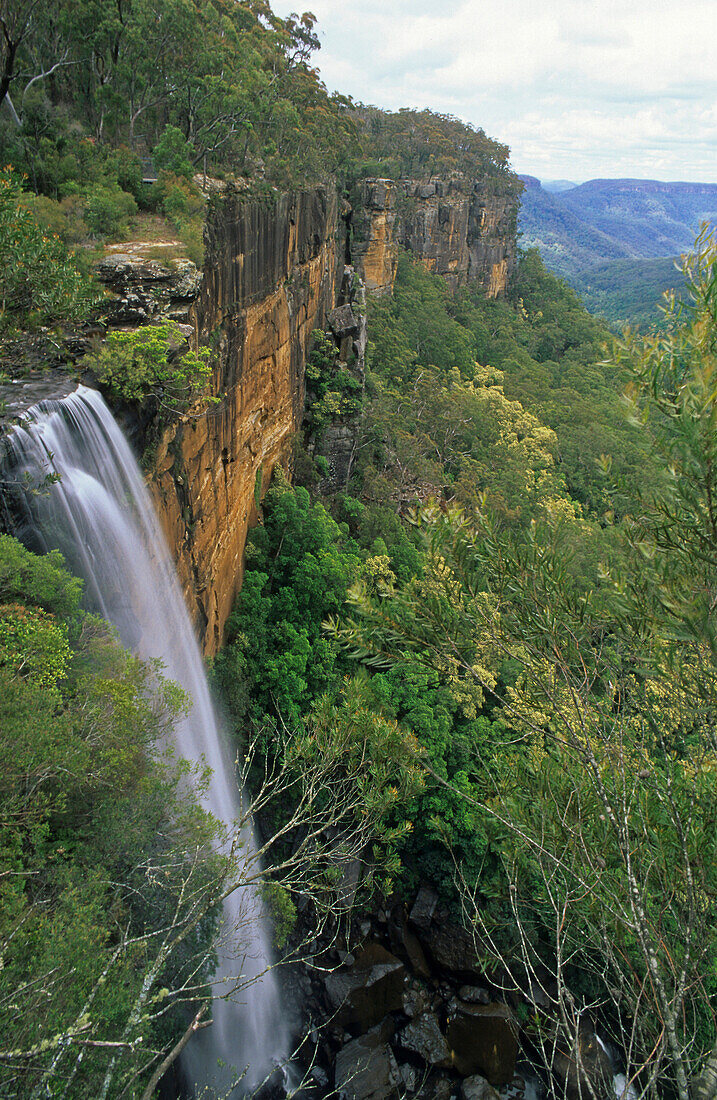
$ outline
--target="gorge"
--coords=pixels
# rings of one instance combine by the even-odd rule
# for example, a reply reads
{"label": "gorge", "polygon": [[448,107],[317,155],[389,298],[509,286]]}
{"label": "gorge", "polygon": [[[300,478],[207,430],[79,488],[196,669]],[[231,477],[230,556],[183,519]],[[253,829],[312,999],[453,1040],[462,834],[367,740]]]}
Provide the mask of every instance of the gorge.
{"label": "gorge", "polygon": [[[195,339],[210,341],[217,354],[214,387],[220,401],[202,414],[180,417],[159,431],[147,485],[127,444],[98,392],[82,385],[68,396],[34,405],[37,389],[28,384],[26,401],[14,390],[11,411],[21,424],[3,438],[2,482],[10,494],[3,510],[6,528],[36,550],[61,549],[69,567],[86,582],[86,605],[116,627],[123,644],[146,660],[160,660],[162,672],[187,691],[191,709],[172,734],[178,755],[196,766],[206,763],[212,771],[203,804],[221,824],[220,850],[238,864],[238,878],[225,902],[219,937],[212,1028],[192,1040],[183,1056],[187,1080],[197,1088],[228,1089],[239,1078],[242,1091],[254,1091],[288,1060],[287,1008],[280,1005],[261,902],[251,881],[256,876],[254,843],[234,778],[234,765],[214,708],[185,606],[189,608],[206,654],[216,654],[241,579],[246,535],[276,463],[289,463],[291,441],[304,414],[304,366],[315,328],[332,330],[340,355],[356,354],[362,372],[364,343],[355,340],[364,321],[363,281],[374,294],[391,294],[400,244],[407,245],[455,288],[470,279],[483,283],[489,296],[504,294],[515,257],[515,197],[496,198],[476,183],[454,180],[427,186],[381,180],[363,182],[360,209],[341,208],[337,194],[326,188],[284,195],[264,204],[227,193],[213,198],[206,228],[206,259],[200,285],[185,273],[182,284],[158,262],[134,261],[118,252],[100,266],[118,302],[111,309],[119,323],[150,317],[157,308],[156,286],[168,285],[173,314],[193,326]],[[396,212],[401,193],[414,200],[409,216]],[[58,481],[47,490],[32,490],[50,476]],[[59,390],[72,388],[60,377]]]}
{"label": "gorge", "polygon": [[[0,174],[0,654],[0,1092],[10,1100],[184,1100],[191,1093],[381,1100],[583,1100],[715,1100],[717,1083],[714,1030],[717,872],[717,665],[714,633],[716,546],[715,240],[703,234],[686,268],[691,304],[669,306],[662,331],[616,339],[515,235],[520,188],[503,146],[449,114],[365,107],[328,91],[308,59],[317,45],[312,14],[276,18],[265,0],[166,1],[81,6],[66,0],[51,10],[20,0],[31,19],[9,82],[15,116],[0,115],[0,139],[11,163]],[[58,66],[46,78],[27,77],[41,57]],[[296,1076],[273,1071],[290,1052]]]}

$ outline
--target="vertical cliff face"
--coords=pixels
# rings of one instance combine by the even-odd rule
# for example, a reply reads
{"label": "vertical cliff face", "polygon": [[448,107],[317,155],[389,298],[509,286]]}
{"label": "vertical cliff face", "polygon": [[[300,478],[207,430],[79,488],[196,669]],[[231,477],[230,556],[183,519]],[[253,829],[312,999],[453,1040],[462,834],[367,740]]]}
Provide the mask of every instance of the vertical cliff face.
{"label": "vertical cliff face", "polygon": [[[227,192],[214,197],[207,224],[205,273],[193,313],[197,337],[216,350],[215,392],[221,400],[206,411],[185,418],[165,431],[159,445],[151,480],[153,493],[205,651],[214,654],[222,642],[225,624],[241,580],[245,535],[275,464],[288,458],[291,438],[301,425],[304,405],[304,367],[313,329],[340,326],[336,313],[328,318],[341,299],[350,313],[352,298],[340,293],[345,280],[345,225],[335,190],[321,188],[279,196],[266,202]],[[366,180],[349,216],[352,222],[351,258],[369,293],[391,293],[401,244],[455,288],[475,278],[492,297],[504,292],[515,259],[515,195],[492,192],[490,180],[474,183],[458,178],[427,183]],[[351,428],[337,426],[344,434],[331,450],[338,478],[351,462]],[[338,344],[353,347],[358,333],[335,331]]]}
{"label": "vertical cliff face", "polygon": [[416,181],[367,180],[363,182],[359,207],[353,217],[352,257],[369,290],[379,294],[390,293],[395,276],[399,245],[405,246],[432,271],[444,277],[453,290],[471,280],[479,282],[491,298],[505,292],[516,258],[515,228],[517,215],[517,193],[490,176],[476,182],[456,175],[446,180]]}
{"label": "vertical cliff face", "polygon": [[398,220],[398,193],[396,184],[392,180],[368,179],[362,182],[359,199],[352,213],[351,257],[370,294],[379,295],[390,294],[395,280],[399,249]]}
{"label": "vertical cliff face", "polygon": [[[305,362],[314,328],[330,329],[337,344],[339,368],[362,384],[366,333],[362,278],[369,294],[391,293],[401,244],[455,287],[475,278],[492,297],[504,292],[515,259],[516,194],[498,192],[490,179],[475,183],[458,178],[427,183],[370,179],[361,184],[351,209],[342,208],[334,188],[321,188],[282,195],[263,202],[227,190],[211,199],[206,231],[206,260],[201,278],[191,264],[169,267],[122,251],[105,259],[99,273],[115,295],[107,309],[115,324],[144,324],[166,315],[183,323],[180,330],[214,349],[216,404],[176,421],[162,432],[156,450],[149,482],[205,652],[216,653],[241,579],[246,532],[276,463],[288,459],[291,440],[303,419]],[[355,454],[355,424],[339,420],[328,428],[320,450],[329,460],[329,485],[344,485]],[[8,393],[8,411],[17,414],[47,392],[44,380],[39,391],[30,381],[21,394]],[[124,420],[141,448],[147,420],[134,418],[124,409]],[[351,224],[351,266],[347,267],[347,224]],[[62,393],[74,382],[61,378]]]}
{"label": "vertical cliff face", "polygon": [[305,358],[313,329],[325,326],[327,314],[335,306],[344,268],[344,237],[335,190],[319,189],[280,196],[270,204],[226,193],[214,200],[207,227],[204,280],[194,311],[197,334],[218,352],[214,387],[221,400],[198,416],[185,418],[166,431],[160,441],[151,482],[161,521],[174,555],[187,599],[206,652],[213,655],[220,646],[225,623],[241,580],[245,537],[259,496],[268,483],[274,465],[288,456],[291,438],[303,416]]}

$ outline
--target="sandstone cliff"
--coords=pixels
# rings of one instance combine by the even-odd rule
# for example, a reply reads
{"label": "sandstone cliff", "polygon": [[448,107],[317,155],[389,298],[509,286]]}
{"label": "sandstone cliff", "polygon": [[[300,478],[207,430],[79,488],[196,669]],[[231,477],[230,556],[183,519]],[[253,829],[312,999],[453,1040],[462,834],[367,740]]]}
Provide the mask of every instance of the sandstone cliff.
{"label": "sandstone cliff", "polygon": [[455,175],[447,179],[429,181],[368,179],[363,182],[353,220],[352,257],[370,292],[381,294],[390,293],[395,277],[399,246],[405,247],[432,271],[444,277],[453,289],[475,280],[483,285],[489,297],[496,297],[505,292],[516,258],[517,191],[490,176],[477,182]]}
{"label": "sandstone cliff", "polygon": [[164,433],[158,449],[151,481],[155,499],[205,651],[215,654],[240,581],[246,530],[254,515],[255,501],[267,484],[274,465],[286,456],[303,414],[305,358],[313,329],[325,326],[343,277],[344,247],[336,192],[319,189],[280,196],[275,202],[250,201],[227,193],[213,203],[207,226],[203,287],[193,311],[198,336],[217,350],[215,390],[222,400],[203,414],[183,419]]}
{"label": "sandstone cliff", "polygon": [[[391,293],[400,245],[408,248],[454,288],[476,278],[492,297],[504,292],[515,260],[516,194],[494,192],[492,180],[475,183],[457,178],[431,182],[366,180],[353,210],[342,209],[332,188],[287,194],[269,203],[226,192],[213,198],[207,223],[204,280],[192,314],[198,338],[217,349],[215,391],[222,401],[204,414],[184,419],[165,432],[158,448],[152,478],[153,492],[205,652],[216,653],[241,579],[246,533],[276,462],[287,462],[292,437],[301,425],[304,407],[304,369],[312,331],[318,327],[333,330],[343,358],[351,358],[360,375],[365,334],[359,335],[361,311],[356,307],[356,281],[346,261],[351,260],[370,293]],[[351,426],[338,424],[329,448],[332,485],[350,470],[354,440]],[[350,324],[333,310],[341,301],[352,318]]]}

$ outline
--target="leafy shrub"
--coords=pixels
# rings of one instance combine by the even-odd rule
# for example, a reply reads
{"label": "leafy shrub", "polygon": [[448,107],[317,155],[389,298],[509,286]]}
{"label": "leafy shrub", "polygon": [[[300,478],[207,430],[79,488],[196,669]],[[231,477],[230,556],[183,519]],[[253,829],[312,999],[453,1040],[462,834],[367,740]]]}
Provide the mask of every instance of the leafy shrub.
{"label": "leafy shrub", "polygon": [[85,219],[94,236],[115,237],[128,233],[128,219],[137,212],[137,205],[132,195],[122,190],[118,185],[109,186],[97,184],[91,189],[87,197]]}
{"label": "leafy shrub", "polygon": [[0,333],[17,327],[83,320],[100,303],[101,295],[95,282],[80,272],[73,256],[58,237],[44,232],[33,215],[23,204],[20,179],[9,168],[0,172]]}
{"label": "leafy shrub", "polygon": [[57,681],[65,676],[70,657],[70,651],[67,638],[67,629],[54,621],[53,617],[38,609],[29,609],[22,605],[0,605],[0,665],[7,665],[18,675],[24,675],[43,687],[53,688]]}
{"label": "leafy shrub", "polygon": [[22,599],[23,603],[36,605],[53,614],[67,617],[77,612],[82,588],[82,581],[68,573],[64,568],[64,558],[58,551],[52,551],[40,557],[30,552],[15,539],[8,535],[0,534],[0,600],[4,603]]}
{"label": "leafy shrub", "polygon": [[85,358],[84,365],[94,371],[101,382],[107,385],[115,396],[129,400],[142,400],[153,396],[164,409],[177,412],[187,407],[194,400],[206,396],[211,381],[210,352],[208,348],[179,352],[185,342],[181,332],[175,324],[169,322],[154,326],[146,326],[134,331],[111,331],[99,352]]}
{"label": "leafy shrub", "polygon": [[186,140],[181,130],[169,124],[164,130],[157,144],[152,151],[155,166],[170,173],[190,179],[193,171],[192,156],[193,151],[192,147]]}

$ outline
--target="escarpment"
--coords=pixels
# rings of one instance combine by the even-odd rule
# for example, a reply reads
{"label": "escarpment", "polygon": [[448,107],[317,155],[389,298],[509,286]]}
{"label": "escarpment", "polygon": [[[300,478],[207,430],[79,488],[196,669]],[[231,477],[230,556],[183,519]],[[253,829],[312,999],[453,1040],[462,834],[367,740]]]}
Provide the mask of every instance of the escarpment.
{"label": "escarpment", "polygon": [[304,364],[313,329],[325,326],[327,314],[334,306],[343,275],[344,247],[337,194],[331,188],[285,194],[272,203],[245,200],[239,195],[224,194],[212,205],[207,226],[204,280],[193,311],[198,337],[216,350],[215,391],[218,400],[200,415],[184,417],[165,431],[158,446],[151,479],[153,493],[206,653],[216,653],[241,577],[245,537],[257,503],[276,463],[288,460],[292,437],[302,421],[304,394]]}
{"label": "escarpment", "polygon": [[347,296],[346,260],[350,260],[370,293],[391,293],[400,246],[406,246],[454,287],[478,278],[492,297],[504,292],[515,257],[515,194],[491,194],[491,181],[472,183],[458,179],[426,183],[365,180],[352,210],[342,210],[336,191],[329,187],[286,194],[273,201],[253,200],[227,192],[214,197],[207,221],[204,278],[193,312],[197,336],[216,350],[215,392],[219,400],[200,416],[184,418],[164,432],[156,452],[151,479],[153,493],[205,651],[216,653],[242,576],[242,560],[247,530],[256,517],[256,507],[277,463],[289,464],[292,438],[301,425],[304,406],[304,367],[314,328],[336,328],[330,314]]}
{"label": "escarpment", "polygon": [[469,281],[480,281],[489,297],[496,297],[505,292],[516,258],[517,190],[502,178],[487,176],[477,181],[457,175],[431,181],[367,179],[361,184],[358,208],[353,217],[352,255],[369,291],[380,294],[391,293],[396,271],[399,248],[404,247],[433,272],[443,276],[453,290]]}

